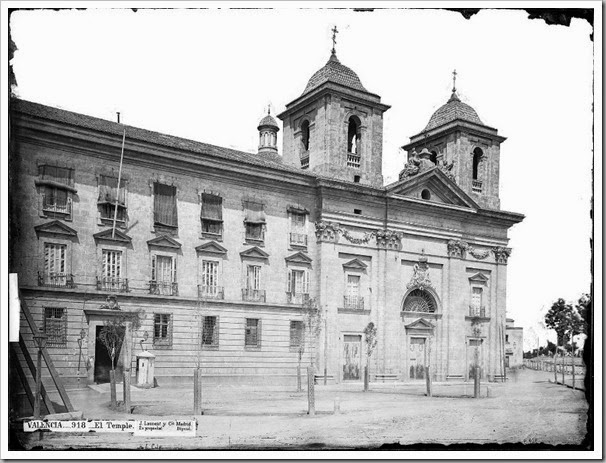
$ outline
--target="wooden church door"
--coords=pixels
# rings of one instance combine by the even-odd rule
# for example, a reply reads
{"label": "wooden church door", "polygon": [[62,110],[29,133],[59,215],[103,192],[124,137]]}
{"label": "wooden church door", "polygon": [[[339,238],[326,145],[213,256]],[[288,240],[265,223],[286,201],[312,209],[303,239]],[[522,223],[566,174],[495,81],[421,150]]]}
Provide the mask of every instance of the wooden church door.
{"label": "wooden church door", "polygon": [[426,338],[412,337],[410,339],[408,355],[409,359],[409,379],[425,379],[426,351]]}
{"label": "wooden church door", "polygon": [[361,379],[360,369],[361,365],[361,335],[344,335],[344,340],[343,344],[344,348],[343,355],[343,380],[357,380]]}

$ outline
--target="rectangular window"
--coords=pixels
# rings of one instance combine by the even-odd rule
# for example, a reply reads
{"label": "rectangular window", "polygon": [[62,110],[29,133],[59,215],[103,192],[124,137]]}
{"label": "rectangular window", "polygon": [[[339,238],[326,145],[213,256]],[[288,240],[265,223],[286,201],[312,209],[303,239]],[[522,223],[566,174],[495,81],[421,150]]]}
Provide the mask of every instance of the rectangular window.
{"label": "rectangular window", "polygon": [[220,238],[222,235],[223,224],[222,213],[222,199],[220,196],[208,194],[202,194],[201,197],[202,201],[201,208],[201,215],[202,233],[205,235],[210,235],[214,238]]}
{"label": "rectangular window", "polygon": [[354,275],[348,275],[347,278],[347,295],[353,297],[358,297],[359,295],[360,281],[360,276]]}
{"label": "rectangular window", "polygon": [[153,346],[172,346],[172,314],[159,314],[155,313],[154,316],[154,325]]}
{"label": "rectangular window", "polygon": [[264,204],[248,201],[247,201],[244,203],[245,213],[245,237],[247,241],[251,241],[257,243],[264,241],[264,233],[265,223]]}
{"label": "rectangular window", "polygon": [[482,305],[482,298],[483,292],[482,288],[474,287],[472,289],[472,307],[476,308],[480,308]]}
{"label": "rectangular window", "polygon": [[202,339],[202,345],[205,347],[217,347],[219,343],[218,334],[218,317],[214,316],[203,316]]}
{"label": "rectangular window", "polygon": [[72,277],[67,274],[66,261],[67,246],[63,244],[49,243],[44,243],[44,271],[42,277],[42,282],[44,286],[53,286],[62,287],[67,286]]}
{"label": "rectangular window", "polygon": [[261,346],[261,320],[257,319],[246,319],[245,336],[245,347],[255,347],[257,348]]}
{"label": "rectangular window", "polygon": [[298,348],[302,346],[304,341],[304,329],[303,331],[304,326],[302,321],[290,321],[290,348]]}
{"label": "rectangular window", "polygon": [[122,277],[123,273],[122,251],[104,249],[102,252],[102,267],[101,276],[98,280],[97,289],[108,291],[127,291],[128,289],[127,280]]}
{"label": "rectangular window", "polygon": [[289,297],[288,301],[291,303],[301,304],[305,302],[309,294],[309,272],[306,270],[288,270],[288,285],[287,292]]}
{"label": "rectangular window", "polygon": [[290,223],[291,230],[290,235],[290,244],[297,246],[307,246],[306,214],[302,213],[291,212],[290,215],[291,220]]}
{"label": "rectangular window", "polygon": [[38,178],[34,181],[40,188],[42,216],[60,217],[70,219],[72,211],[72,192],[74,192],[74,170],[69,168],[46,165],[40,165],[38,168]]}
{"label": "rectangular window", "polygon": [[71,202],[70,193],[66,190],[59,187],[51,186],[45,186],[43,190],[43,212],[54,212],[66,214],[71,214]]}
{"label": "rectangular window", "polygon": [[120,184],[120,189],[118,189],[118,181],[117,177],[101,175],[99,177],[99,190],[98,203],[101,220],[109,220],[113,221],[116,208],[117,208],[116,222],[125,222],[126,218],[126,194],[125,181],[121,179]]}
{"label": "rectangular window", "polygon": [[67,343],[67,313],[65,308],[44,308],[44,333],[48,336],[47,341],[47,345],[51,346],[64,345]]}
{"label": "rectangular window", "polygon": [[222,289],[219,285],[219,263],[215,261],[202,260],[201,265],[201,281],[199,291],[200,296],[203,296],[222,299]]}
{"label": "rectangular window", "polygon": [[257,290],[261,289],[261,266],[255,265],[247,265],[247,284],[246,288],[250,290]]}
{"label": "rectangular window", "polygon": [[154,224],[157,225],[175,228],[178,228],[177,213],[177,190],[175,186],[167,185],[156,182],[154,185]]}
{"label": "rectangular window", "polygon": [[151,294],[168,295],[178,295],[177,286],[177,276],[176,257],[161,255],[154,255],[152,258],[152,270],[150,292]]}

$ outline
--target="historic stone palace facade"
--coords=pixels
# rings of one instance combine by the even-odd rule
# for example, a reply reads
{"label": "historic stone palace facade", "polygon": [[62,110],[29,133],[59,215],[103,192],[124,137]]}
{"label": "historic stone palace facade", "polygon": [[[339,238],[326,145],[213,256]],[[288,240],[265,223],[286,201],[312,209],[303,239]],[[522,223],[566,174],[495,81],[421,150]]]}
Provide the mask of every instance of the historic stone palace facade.
{"label": "historic stone palace facade", "polygon": [[[10,202],[11,210],[10,267],[19,277],[21,295],[37,325],[47,331],[50,355],[66,383],[73,385],[107,381],[108,355],[97,338],[104,322],[120,312],[143,310],[145,317],[139,330],[126,333],[134,357],[145,349],[155,355],[155,374],[159,385],[190,377],[199,363],[207,380],[294,384],[300,354],[305,367],[313,357],[318,377],[337,382],[361,379],[365,358],[364,328],[372,321],[377,328],[378,344],[371,358],[371,379],[409,381],[423,378],[428,364],[434,380],[467,379],[477,361],[486,380],[497,378],[504,374],[508,245],[507,231],[524,216],[499,209],[500,144],[505,140],[453,92],[448,101],[433,114],[425,128],[404,146],[409,158],[397,181],[384,187],[382,172],[383,115],[390,107],[363,86],[356,73],[339,62],[334,49],[327,63],[311,77],[303,93],[278,114],[283,130],[282,153],[277,148],[278,123],[269,113],[259,122],[259,153],[247,153],[157,133],[22,100],[11,100]],[[307,329],[309,307],[321,311],[320,332]],[[21,325],[24,340],[34,354],[31,331],[24,319]],[[119,168],[124,129],[126,133],[122,172]]]}

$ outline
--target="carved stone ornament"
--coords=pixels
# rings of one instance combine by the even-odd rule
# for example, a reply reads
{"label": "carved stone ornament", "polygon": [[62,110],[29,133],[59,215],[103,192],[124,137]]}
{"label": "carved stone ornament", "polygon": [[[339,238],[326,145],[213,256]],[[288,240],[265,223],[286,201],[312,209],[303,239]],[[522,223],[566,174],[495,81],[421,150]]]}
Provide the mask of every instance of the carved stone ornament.
{"label": "carved stone ornament", "polygon": [[318,242],[319,241],[336,242],[338,238],[338,234],[343,232],[338,223],[334,223],[330,222],[321,221],[315,223],[316,231],[315,231]]}
{"label": "carved stone ornament", "polygon": [[461,258],[461,259],[465,258],[466,252],[469,248],[469,244],[464,241],[460,240],[449,240],[447,244],[448,252],[449,257]]}
{"label": "carved stone ornament", "polygon": [[455,166],[455,161],[449,161],[451,162],[443,161],[439,164],[439,166],[440,170],[450,179],[455,182],[455,176],[453,172],[454,164]]}
{"label": "carved stone ornament", "polygon": [[432,284],[429,277],[429,271],[428,260],[423,251],[421,256],[419,257],[419,261],[414,265],[413,270],[413,275],[410,281],[407,285],[407,290],[414,287],[423,290],[426,288],[432,288]]}
{"label": "carved stone ornament", "polygon": [[489,256],[490,251],[487,249],[482,251],[477,249],[470,246],[469,249],[469,253],[475,258],[479,260],[482,260]]}
{"label": "carved stone ornament", "polygon": [[375,232],[371,232],[365,233],[364,234],[361,238],[356,237],[351,234],[346,230],[342,230],[342,236],[350,242],[354,244],[365,244],[369,242],[371,238],[375,235]]}
{"label": "carved stone ornament", "polygon": [[500,246],[492,248],[492,252],[494,253],[495,257],[495,261],[500,264],[507,264],[508,258],[511,254],[512,249],[507,247],[501,247]]}
{"label": "carved stone ornament", "polygon": [[466,257],[466,253],[468,253],[476,259],[482,260],[488,257],[490,250],[480,250],[474,247],[468,243],[464,241],[460,240],[450,240],[447,244],[449,257],[454,257],[463,259]]}
{"label": "carved stone ornament", "polygon": [[401,245],[402,233],[396,232],[392,230],[385,230],[381,229],[376,231],[376,240],[378,248],[387,249],[399,249]]}
{"label": "carved stone ornament", "polygon": [[405,165],[404,168],[399,175],[399,180],[413,176],[426,171],[436,166],[430,159],[431,153],[424,147],[421,153],[417,153],[414,149],[408,161]]}

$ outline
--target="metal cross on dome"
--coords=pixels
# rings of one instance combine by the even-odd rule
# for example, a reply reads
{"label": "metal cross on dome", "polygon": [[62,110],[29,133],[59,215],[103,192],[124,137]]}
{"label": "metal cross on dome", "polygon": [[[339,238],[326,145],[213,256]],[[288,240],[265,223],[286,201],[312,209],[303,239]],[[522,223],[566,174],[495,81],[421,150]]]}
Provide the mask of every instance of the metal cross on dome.
{"label": "metal cross on dome", "polygon": [[339,31],[337,29],[336,25],[335,25],[332,30],[333,35],[332,36],[333,45],[332,52],[334,55],[336,52],[336,35]]}

